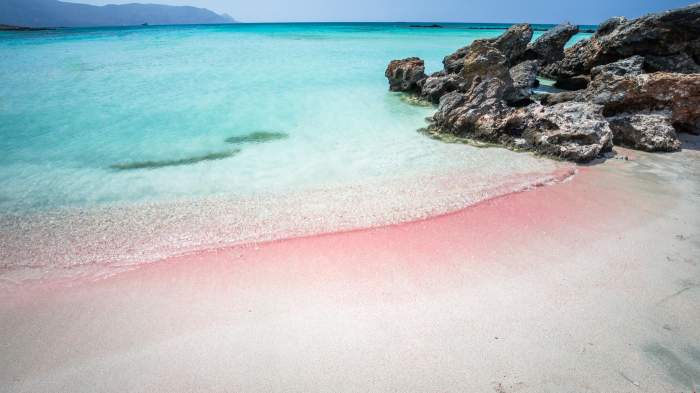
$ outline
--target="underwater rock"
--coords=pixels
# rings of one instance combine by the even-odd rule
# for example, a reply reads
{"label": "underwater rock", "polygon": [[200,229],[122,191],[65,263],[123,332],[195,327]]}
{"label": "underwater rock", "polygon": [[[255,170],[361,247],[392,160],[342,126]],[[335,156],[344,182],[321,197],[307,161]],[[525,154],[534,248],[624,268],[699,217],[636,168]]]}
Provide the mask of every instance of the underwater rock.
{"label": "underwater rock", "polygon": [[245,135],[239,136],[235,136],[227,138],[225,142],[233,144],[252,143],[263,143],[287,138],[290,136],[288,134],[280,132],[257,131]]}
{"label": "underwater rock", "polygon": [[210,153],[203,155],[177,159],[168,160],[146,161],[123,163],[110,165],[110,168],[113,169],[122,171],[127,170],[150,169],[156,169],[166,167],[175,166],[190,165],[205,161],[220,160],[231,157],[239,153],[241,151],[236,149],[228,151]]}

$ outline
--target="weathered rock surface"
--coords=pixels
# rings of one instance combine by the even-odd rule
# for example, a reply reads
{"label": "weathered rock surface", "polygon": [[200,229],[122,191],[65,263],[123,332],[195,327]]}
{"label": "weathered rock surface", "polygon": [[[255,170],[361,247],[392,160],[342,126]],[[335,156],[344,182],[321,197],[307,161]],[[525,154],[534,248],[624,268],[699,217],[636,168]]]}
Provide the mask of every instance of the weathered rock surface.
{"label": "weathered rock surface", "polygon": [[[604,22],[590,39],[581,41],[566,50],[564,59],[545,67],[542,74],[555,79],[569,78],[583,74],[588,74],[593,67],[605,64],[636,55],[657,57],[680,56],[697,62],[697,41],[700,37],[700,4],[695,4],[684,8],[645,16],[631,21],[624,18],[614,18]],[[677,68],[667,69],[663,67],[655,71],[681,71]],[[657,61],[654,63],[657,67],[671,64]],[[683,70],[693,70],[693,65],[685,64]]]}
{"label": "weathered rock surface", "polygon": [[532,88],[539,86],[537,78],[539,68],[539,64],[537,60],[531,60],[522,62],[514,66],[509,70],[510,76],[513,81],[514,87],[519,89]]}
{"label": "weathered rock surface", "polygon": [[545,99],[544,103],[551,105],[562,102],[571,101],[587,101],[603,105],[605,115],[611,117],[621,113],[654,112],[665,110],[670,111],[672,124],[677,130],[700,135],[700,74],[687,74],[658,72],[650,74],[643,74],[641,68],[642,58],[637,56],[632,58],[594,68],[592,74],[594,78],[586,90],[553,94]]}
{"label": "weathered rock surface", "polygon": [[419,90],[419,82],[426,78],[425,71],[424,61],[416,57],[412,57],[401,60],[397,60],[391,61],[386,70],[385,75],[389,81],[391,91],[402,92],[415,92]]}
{"label": "weathered rock surface", "polygon": [[458,73],[463,69],[464,61],[472,48],[488,46],[492,47],[500,51],[505,58],[508,65],[514,64],[516,59],[520,58],[525,52],[533,34],[533,30],[529,24],[519,24],[511,27],[503,34],[497,38],[476,40],[469,46],[458,49],[457,51],[443,59],[444,68],[447,73]]}
{"label": "weathered rock surface", "polygon": [[671,113],[667,111],[659,111],[661,112],[625,114],[621,114],[608,118],[609,124],[614,136],[614,143],[649,152],[662,151],[670,152],[680,150],[681,143],[671,122]]}
{"label": "weathered rock surface", "polygon": [[550,106],[543,106],[539,104],[534,104],[526,108],[522,109],[524,120],[520,120],[524,126],[522,137],[533,146],[536,151],[548,155],[575,162],[587,162],[612,149],[613,137],[612,132],[602,112],[604,107],[595,104],[578,102],[569,102]]}
{"label": "weathered rock surface", "polygon": [[446,94],[455,91],[463,91],[466,85],[465,81],[461,76],[454,74],[446,74],[443,72],[431,75],[421,83],[421,97],[436,104],[439,103],[440,98]]}
{"label": "weathered rock surface", "polygon": [[513,92],[508,98],[511,104],[527,104],[531,102],[529,98],[532,94],[532,89],[539,86],[539,81],[537,80],[537,76],[539,68],[539,62],[536,60],[531,60],[529,61],[524,61],[512,67],[509,71],[509,75],[513,82]]}
{"label": "weathered rock surface", "polygon": [[563,23],[549,30],[532,43],[527,46],[527,49],[523,56],[523,60],[538,60],[541,66],[545,66],[551,64],[564,58],[564,48],[567,42],[575,35],[579,32],[579,28],[569,23]]}

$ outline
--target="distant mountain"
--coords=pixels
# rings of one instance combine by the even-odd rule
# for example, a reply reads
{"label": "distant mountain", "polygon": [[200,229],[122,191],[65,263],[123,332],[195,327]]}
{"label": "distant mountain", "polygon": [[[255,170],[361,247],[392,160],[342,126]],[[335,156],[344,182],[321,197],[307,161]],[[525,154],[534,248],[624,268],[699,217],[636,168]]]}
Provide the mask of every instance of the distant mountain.
{"label": "distant mountain", "polygon": [[31,27],[85,27],[108,26],[123,26],[147,24],[153,25],[174,24],[204,24],[235,23],[234,19],[225,14],[221,15],[206,9],[187,6],[172,6],[149,4],[130,4],[97,6],[82,4],[63,2],[55,0],[0,0],[0,24]]}

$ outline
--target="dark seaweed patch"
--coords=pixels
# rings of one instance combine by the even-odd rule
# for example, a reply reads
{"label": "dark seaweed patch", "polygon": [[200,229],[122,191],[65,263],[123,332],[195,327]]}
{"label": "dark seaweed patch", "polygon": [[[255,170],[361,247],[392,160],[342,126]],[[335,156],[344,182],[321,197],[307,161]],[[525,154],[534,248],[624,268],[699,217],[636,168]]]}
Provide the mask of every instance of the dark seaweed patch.
{"label": "dark seaweed patch", "polygon": [[234,136],[226,139],[225,142],[233,144],[254,143],[262,143],[289,138],[288,134],[279,132],[257,131],[245,135],[239,136]]}
{"label": "dark seaweed patch", "polygon": [[111,169],[122,170],[155,169],[172,166],[190,165],[205,161],[210,161],[219,160],[232,157],[241,151],[237,149],[228,151],[210,153],[203,155],[170,160],[150,161],[145,161],[115,164],[110,166]]}

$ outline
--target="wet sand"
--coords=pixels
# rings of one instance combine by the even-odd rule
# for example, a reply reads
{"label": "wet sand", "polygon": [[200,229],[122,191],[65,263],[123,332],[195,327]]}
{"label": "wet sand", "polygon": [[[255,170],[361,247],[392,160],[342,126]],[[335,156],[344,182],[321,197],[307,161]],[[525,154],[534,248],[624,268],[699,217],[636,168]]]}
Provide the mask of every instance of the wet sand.
{"label": "wet sand", "polygon": [[619,150],[631,160],[611,159],[599,165],[581,167],[571,181],[496,198],[454,213],[404,224],[198,252],[147,265],[100,280],[26,284],[0,292],[0,390],[9,392],[110,391],[190,392],[195,391],[248,392],[367,391],[438,392],[692,392],[700,380],[700,152],[694,138],[682,153],[657,155]]}

